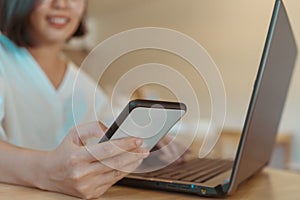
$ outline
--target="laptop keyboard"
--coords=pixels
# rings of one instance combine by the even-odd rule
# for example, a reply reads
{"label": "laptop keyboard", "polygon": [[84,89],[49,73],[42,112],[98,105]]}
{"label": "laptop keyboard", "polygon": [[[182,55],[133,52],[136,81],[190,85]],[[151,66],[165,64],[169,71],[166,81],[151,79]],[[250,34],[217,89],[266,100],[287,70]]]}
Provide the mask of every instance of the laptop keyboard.
{"label": "laptop keyboard", "polygon": [[195,159],[179,164],[175,163],[164,168],[156,171],[146,173],[136,174],[135,175],[139,176],[156,178],[172,180],[177,180],[190,182],[201,183],[205,182],[210,179],[226,171],[231,169],[233,165],[233,161],[229,160],[207,159]]}

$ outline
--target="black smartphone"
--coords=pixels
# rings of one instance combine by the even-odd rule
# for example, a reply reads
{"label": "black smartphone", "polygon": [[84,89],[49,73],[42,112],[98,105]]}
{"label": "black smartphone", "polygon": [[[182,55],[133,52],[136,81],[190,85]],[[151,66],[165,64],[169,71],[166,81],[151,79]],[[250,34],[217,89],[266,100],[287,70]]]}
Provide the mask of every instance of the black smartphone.
{"label": "black smartphone", "polygon": [[123,110],[119,115],[115,121],[107,131],[103,139],[102,137],[99,143],[107,141],[113,139],[119,139],[127,137],[132,137],[139,138],[143,139],[142,147],[151,150],[163,136],[165,136],[169,131],[181,118],[185,114],[187,110],[185,103],[175,102],[147,100],[132,100],[127,104]]}

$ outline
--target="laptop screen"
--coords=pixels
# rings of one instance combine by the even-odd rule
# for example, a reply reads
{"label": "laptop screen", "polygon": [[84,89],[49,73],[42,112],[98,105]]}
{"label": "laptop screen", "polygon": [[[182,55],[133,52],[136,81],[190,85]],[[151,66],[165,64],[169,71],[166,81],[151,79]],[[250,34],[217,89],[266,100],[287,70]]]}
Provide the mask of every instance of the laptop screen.
{"label": "laptop screen", "polygon": [[259,69],[255,83],[242,135],[239,145],[231,180],[230,194],[234,191],[240,183],[251,176],[258,171],[268,163],[271,157],[281,116],[284,106],[297,55],[297,48],[287,14],[284,6],[281,0],[277,0],[274,10],[262,57]]}

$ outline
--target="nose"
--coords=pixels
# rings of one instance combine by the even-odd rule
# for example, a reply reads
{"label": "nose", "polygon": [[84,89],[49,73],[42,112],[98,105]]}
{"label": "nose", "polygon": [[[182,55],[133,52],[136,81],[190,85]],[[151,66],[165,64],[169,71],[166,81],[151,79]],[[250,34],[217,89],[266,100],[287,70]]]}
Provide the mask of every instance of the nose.
{"label": "nose", "polygon": [[67,7],[68,7],[69,1],[70,0],[53,0],[52,2],[52,6],[58,9],[63,9]]}

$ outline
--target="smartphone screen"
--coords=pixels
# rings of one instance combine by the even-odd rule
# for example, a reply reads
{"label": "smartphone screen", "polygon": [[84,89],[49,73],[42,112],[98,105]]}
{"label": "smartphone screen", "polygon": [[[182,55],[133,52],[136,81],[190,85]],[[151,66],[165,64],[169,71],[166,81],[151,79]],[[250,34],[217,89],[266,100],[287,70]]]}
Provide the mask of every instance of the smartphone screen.
{"label": "smartphone screen", "polygon": [[127,105],[113,124],[108,130],[105,136],[101,139],[100,143],[112,139],[119,139],[127,137],[132,137],[139,138],[143,139],[142,147],[151,150],[163,136],[165,136],[169,131],[181,118],[186,112],[186,107],[183,103],[173,102],[160,101],[140,100],[133,100],[127,104]]}

